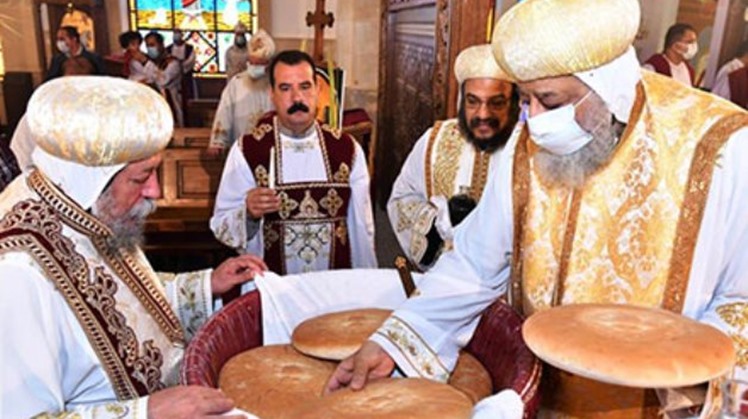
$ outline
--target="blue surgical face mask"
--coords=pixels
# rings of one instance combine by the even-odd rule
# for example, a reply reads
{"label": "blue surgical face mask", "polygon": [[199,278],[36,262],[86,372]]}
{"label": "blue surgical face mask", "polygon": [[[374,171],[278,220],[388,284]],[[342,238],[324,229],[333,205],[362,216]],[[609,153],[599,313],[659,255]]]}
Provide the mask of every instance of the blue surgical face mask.
{"label": "blue surgical face mask", "polygon": [[246,46],[247,42],[247,40],[245,36],[243,35],[236,35],[235,38],[235,45],[239,46],[237,47],[242,47]]}
{"label": "blue surgical face mask", "polygon": [[574,104],[569,104],[554,110],[547,111],[539,115],[527,118],[527,123],[531,137],[537,145],[556,155],[567,155],[577,151],[589,143],[593,138],[592,134],[583,129],[576,120],[575,115],[575,109],[591,95],[591,89],[581,100]]}
{"label": "blue surgical face mask", "polygon": [[149,46],[148,48],[147,46],[147,54],[151,59],[155,59],[159,57],[160,53],[159,49],[156,47]]}

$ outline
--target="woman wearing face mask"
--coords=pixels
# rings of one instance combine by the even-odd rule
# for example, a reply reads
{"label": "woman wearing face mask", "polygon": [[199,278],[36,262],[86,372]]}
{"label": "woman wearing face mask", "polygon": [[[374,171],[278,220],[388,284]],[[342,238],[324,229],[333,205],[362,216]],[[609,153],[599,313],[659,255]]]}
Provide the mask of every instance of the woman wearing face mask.
{"label": "woman wearing face mask", "polygon": [[666,35],[664,52],[656,54],[649,58],[644,64],[643,68],[672,78],[690,86],[695,86],[695,74],[694,69],[689,62],[698,54],[697,35],[695,29],[690,25],[683,23],[677,23],[669,28]]}

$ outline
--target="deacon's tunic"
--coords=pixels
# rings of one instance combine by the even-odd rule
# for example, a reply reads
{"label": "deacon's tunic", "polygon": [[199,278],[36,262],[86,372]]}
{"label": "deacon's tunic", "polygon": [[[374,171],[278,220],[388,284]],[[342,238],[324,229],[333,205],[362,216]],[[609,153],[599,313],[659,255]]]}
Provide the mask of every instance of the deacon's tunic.
{"label": "deacon's tunic", "polygon": [[744,67],[743,62],[739,59],[735,58],[722,66],[719,70],[715,78],[714,84],[712,88],[712,93],[726,99],[730,100],[729,74]]}
{"label": "deacon's tunic", "polygon": [[685,60],[679,64],[675,64],[668,59],[665,54],[659,53],[649,58],[642,67],[645,69],[656,72],[665,76],[670,77],[688,86],[693,86],[695,82],[695,71],[691,65]]}
{"label": "deacon's tunic", "polygon": [[0,332],[0,418],[22,418],[44,413],[55,414],[65,412],[87,418],[146,418],[148,394],[178,383],[179,368],[186,342],[211,313],[210,270],[178,275],[155,273],[141,251],[110,253],[103,245],[103,240],[112,233],[97,220],[69,199],[36,170],[16,179],[0,196],[0,317],[3,323]]}
{"label": "deacon's tunic", "polygon": [[442,241],[451,241],[454,232],[446,202],[453,196],[467,192],[477,203],[480,199],[489,173],[498,163],[500,152],[482,152],[464,138],[460,131],[457,118],[438,122],[421,136],[406,160],[394,185],[387,207],[389,218],[400,245],[409,259],[424,269],[432,265],[436,258],[424,259],[429,243],[428,236],[434,225],[443,226],[444,231],[439,231]]}
{"label": "deacon's tunic", "polygon": [[176,126],[180,127],[184,126],[183,104],[182,97],[182,72],[180,64],[176,59],[167,56],[161,60],[160,64],[156,64],[153,60],[148,60],[143,70],[145,76],[144,80],[146,83],[156,87],[164,96],[173,112]]}
{"label": "deacon's tunic", "polygon": [[244,47],[240,47],[235,44],[227,49],[225,54],[226,78],[229,82],[236,76],[240,74],[246,70],[248,66],[248,47],[245,45]]}
{"label": "deacon's tunic", "polygon": [[[232,147],[227,158],[218,192],[213,216],[210,221],[211,229],[221,242],[240,251],[263,256],[271,270],[281,274],[306,272],[351,267],[363,268],[376,266],[373,217],[369,193],[369,178],[363,150],[350,136],[331,131],[316,124],[307,137],[294,139],[281,133],[277,128],[277,118],[271,117],[261,121],[252,133],[246,135]],[[276,158],[276,188],[282,200],[280,212],[266,215],[261,221],[253,221],[247,212],[245,199],[249,190],[258,186],[267,186],[269,171],[269,147],[274,145]],[[349,150],[350,155],[341,155],[341,150]],[[348,160],[353,164],[340,163],[334,166],[332,162],[344,162]]]}
{"label": "deacon's tunic", "polygon": [[267,77],[257,79],[253,78],[245,71],[230,79],[221,96],[214,120],[209,146],[227,149],[237,140],[254,129],[261,116],[274,109],[269,93],[269,81]]}
{"label": "deacon's tunic", "polygon": [[421,284],[420,295],[407,301],[372,337],[392,356],[407,375],[446,380],[455,364],[459,349],[470,340],[482,310],[508,290],[512,303],[527,315],[557,304],[588,303],[623,303],[666,308],[717,327],[733,339],[737,352],[736,375],[748,379],[748,184],[748,116],[741,109],[656,74],[644,72],[630,121],[609,164],[593,175],[580,190],[548,189],[540,185],[529,158],[536,149],[526,131],[508,145],[477,209],[456,230],[454,250],[443,255]]}

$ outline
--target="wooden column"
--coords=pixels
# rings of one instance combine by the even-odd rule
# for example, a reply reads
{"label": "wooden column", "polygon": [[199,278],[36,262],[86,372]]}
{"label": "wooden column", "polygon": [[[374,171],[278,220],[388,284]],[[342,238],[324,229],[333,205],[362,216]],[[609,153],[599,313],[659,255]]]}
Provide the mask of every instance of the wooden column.
{"label": "wooden column", "polygon": [[459,86],[454,76],[454,65],[457,55],[465,48],[474,45],[486,43],[486,30],[489,14],[495,7],[496,0],[449,0],[451,13],[443,16],[449,19],[449,38],[448,55],[446,65],[449,71],[447,79],[448,81],[446,95],[446,109],[443,117],[449,118],[457,116],[457,100],[459,92]]}

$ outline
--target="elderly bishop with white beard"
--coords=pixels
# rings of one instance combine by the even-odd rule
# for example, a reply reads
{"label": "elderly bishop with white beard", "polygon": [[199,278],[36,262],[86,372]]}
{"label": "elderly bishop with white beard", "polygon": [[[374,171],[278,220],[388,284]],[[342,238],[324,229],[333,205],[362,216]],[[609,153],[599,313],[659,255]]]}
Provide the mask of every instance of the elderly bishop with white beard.
{"label": "elderly bishop with white beard", "polygon": [[113,78],[80,76],[57,79],[40,86],[30,100],[26,117],[36,148],[32,155],[34,165],[13,181],[0,197],[0,417],[11,418],[51,415],[63,417],[132,418],[200,417],[222,414],[234,406],[218,389],[177,386],[185,345],[212,313],[212,297],[248,280],[266,268],[261,259],[251,255],[230,259],[217,268],[183,274],[155,273],[140,248],[144,223],[160,193],[157,170],[172,134],[173,120],[169,107],[160,95],[140,83]]}

